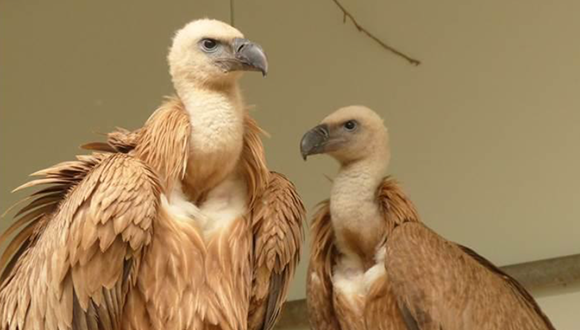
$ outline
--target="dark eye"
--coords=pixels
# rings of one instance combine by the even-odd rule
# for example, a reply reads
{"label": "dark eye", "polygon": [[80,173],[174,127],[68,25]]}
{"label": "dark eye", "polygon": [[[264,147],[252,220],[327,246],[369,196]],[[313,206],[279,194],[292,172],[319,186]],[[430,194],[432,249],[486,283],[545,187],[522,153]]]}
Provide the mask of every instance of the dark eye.
{"label": "dark eye", "polygon": [[356,121],[350,120],[346,122],[345,121],[344,126],[347,130],[351,131],[355,129],[357,125]]}
{"label": "dark eye", "polygon": [[218,43],[216,40],[212,39],[205,39],[201,40],[201,46],[204,51],[209,52],[215,51],[218,45]]}

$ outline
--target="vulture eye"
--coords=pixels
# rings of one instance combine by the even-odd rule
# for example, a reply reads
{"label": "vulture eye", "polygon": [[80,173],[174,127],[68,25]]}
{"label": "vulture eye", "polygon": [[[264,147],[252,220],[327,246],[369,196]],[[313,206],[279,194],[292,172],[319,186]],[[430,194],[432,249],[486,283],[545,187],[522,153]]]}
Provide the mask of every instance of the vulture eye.
{"label": "vulture eye", "polygon": [[202,39],[200,43],[201,45],[202,50],[203,50],[206,52],[212,52],[216,50],[218,45],[218,43],[216,40],[207,38],[206,39]]}
{"label": "vulture eye", "polygon": [[352,120],[350,120],[346,122],[345,121],[344,126],[345,128],[350,131],[354,130],[357,126],[357,125],[356,121]]}

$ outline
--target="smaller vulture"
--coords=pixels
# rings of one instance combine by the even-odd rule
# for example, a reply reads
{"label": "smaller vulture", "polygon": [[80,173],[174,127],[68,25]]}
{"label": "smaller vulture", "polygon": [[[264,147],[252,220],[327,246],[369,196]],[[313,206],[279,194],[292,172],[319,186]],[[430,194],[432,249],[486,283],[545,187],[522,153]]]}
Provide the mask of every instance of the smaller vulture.
{"label": "smaller vulture", "polygon": [[340,170],[333,183],[329,200],[323,202],[311,225],[313,239],[307,278],[307,299],[310,321],[315,330],[395,329],[416,330],[477,330],[508,329],[545,330],[554,328],[532,297],[519,283],[470,249],[446,240],[421,223],[415,207],[394,180],[386,176],[390,155],[387,131],[381,118],[369,108],[359,106],[341,108],[324,119],[321,124],[306,133],[301,142],[301,153],[305,160],[308,155],[327,153],[340,163]]}

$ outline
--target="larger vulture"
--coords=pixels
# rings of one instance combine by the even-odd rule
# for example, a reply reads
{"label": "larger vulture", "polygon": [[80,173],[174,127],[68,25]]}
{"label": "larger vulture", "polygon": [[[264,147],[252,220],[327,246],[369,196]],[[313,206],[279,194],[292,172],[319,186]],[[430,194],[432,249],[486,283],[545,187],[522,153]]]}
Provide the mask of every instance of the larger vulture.
{"label": "larger vulture", "polygon": [[333,182],[329,201],[323,202],[311,225],[313,239],[307,281],[307,300],[311,324],[317,330],[399,329],[404,330],[543,330],[554,328],[533,299],[519,283],[472,250],[446,240],[422,224],[414,206],[395,181],[386,175],[390,155],[387,131],[381,118],[369,108],[354,106],[340,109],[327,117],[317,126],[305,134],[301,143],[302,157],[322,153],[328,154],[340,162],[340,170]]}
{"label": "larger vulture", "polygon": [[177,96],[164,101],[142,128],[132,132],[121,130],[111,133],[107,143],[91,143],[87,147],[97,152],[35,173],[43,177],[22,187],[49,185],[31,196],[32,202],[18,213],[18,219],[1,237],[2,242],[17,230],[22,229],[11,242],[1,260],[3,268],[0,291],[0,329],[62,330],[67,329],[172,329],[271,330],[278,316],[299,256],[302,235],[301,226],[304,209],[293,185],[283,176],[267,169],[260,135],[261,130],[250,116],[243,101],[238,82],[242,71],[267,71],[267,60],[261,47],[244,38],[238,30],[219,21],[204,19],[188,24],[176,34],[167,59]]}

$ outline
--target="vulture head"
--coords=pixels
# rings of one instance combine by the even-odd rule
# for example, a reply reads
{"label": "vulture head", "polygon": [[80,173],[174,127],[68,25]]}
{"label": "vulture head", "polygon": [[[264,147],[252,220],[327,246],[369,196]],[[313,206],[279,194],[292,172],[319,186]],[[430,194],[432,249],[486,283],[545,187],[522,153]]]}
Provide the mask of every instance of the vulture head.
{"label": "vulture head", "polygon": [[242,33],[228,24],[213,19],[199,19],[188,24],[176,33],[168,57],[171,74],[175,85],[190,85],[199,86],[226,85],[235,82],[240,76],[242,71],[260,71],[265,76],[269,67],[266,56],[260,45],[245,39]]}
{"label": "vulture head", "polygon": [[363,160],[371,159],[388,162],[389,156],[388,133],[381,117],[372,110],[363,106],[349,106],[337,110],[322,120],[320,124],[305,133],[301,141],[301,154],[305,161],[309,155],[322,154],[328,154],[344,165]]}

